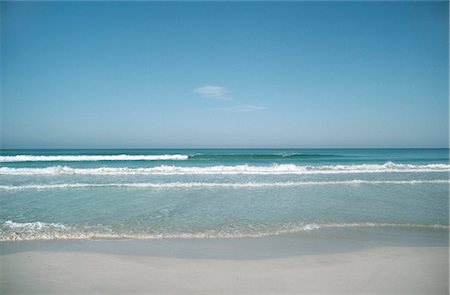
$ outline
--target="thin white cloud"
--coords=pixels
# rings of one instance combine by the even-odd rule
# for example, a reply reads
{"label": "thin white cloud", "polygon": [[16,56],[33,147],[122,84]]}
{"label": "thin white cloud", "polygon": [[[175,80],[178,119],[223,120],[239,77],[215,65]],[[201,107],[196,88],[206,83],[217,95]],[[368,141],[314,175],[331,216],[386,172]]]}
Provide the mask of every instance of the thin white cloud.
{"label": "thin white cloud", "polygon": [[203,97],[209,98],[220,99],[231,99],[226,95],[231,91],[229,91],[224,87],[212,85],[208,85],[200,87],[199,87],[194,90],[194,92],[199,94]]}
{"label": "thin white cloud", "polygon": [[225,107],[215,108],[215,110],[223,111],[240,112],[248,112],[261,111],[266,109],[267,108],[263,106],[247,105],[234,105],[236,106],[231,106]]}

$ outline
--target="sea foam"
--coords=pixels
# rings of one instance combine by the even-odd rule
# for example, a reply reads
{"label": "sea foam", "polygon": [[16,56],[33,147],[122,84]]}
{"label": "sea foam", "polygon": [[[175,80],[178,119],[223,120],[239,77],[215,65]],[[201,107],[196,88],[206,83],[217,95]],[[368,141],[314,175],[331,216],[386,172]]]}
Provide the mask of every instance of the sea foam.
{"label": "sea foam", "polygon": [[312,231],[329,228],[382,228],[427,229],[443,231],[449,231],[449,225],[433,224],[416,224],[372,223],[368,222],[356,223],[299,223],[301,224],[290,223],[282,224],[277,228],[255,227],[239,230],[227,230],[223,229],[194,232],[131,232],[115,231],[110,227],[101,225],[89,226],[75,226],[58,223],[33,222],[27,223],[20,223],[9,220],[0,224],[0,241],[37,240],[92,240],[115,239],[132,239],[143,240],[166,239],[203,239],[218,238],[222,239],[243,238],[251,238],[281,235]]}
{"label": "sea foam", "polygon": [[449,184],[450,180],[446,179],[420,180],[365,180],[353,179],[355,180],[331,181],[299,181],[277,182],[253,182],[231,183],[224,182],[220,183],[216,182],[180,182],[158,183],[72,183],[50,184],[15,185],[0,185],[0,190],[20,190],[35,189],[39,190],[52,189],[89,188],[121,187],[162,189],[181,188],[260,188],[283,187],[315,186],[328,185],[405,185],[428,184]]}
{"label": "sea foam", "polygon": [[86,168],[74,168],[66,166],[53,166],[42,168],[24,168],[0,167],[0,174],[7,175],[52,175],[69,174],[92,175],[150,175],[154,174],[165,175],[201,175],[212,174],[235,175],[239,174],[258,175],[304,174],[340,174],[363,173],[390,173],[394,172],[398,173],[407,172],[450,172],[450,164],[427,164],[423,165],[407,164],[397,164],[392,162],[388,162],[384,164],[363,164],[341,165],[328,165],[306,166],[291,164],[275,164],[267,166],[236,165],[232,166],[225,165],[202,167],[185,167],[169,165],[163,165],[154,167],[144,168],[112,167]]}
{"label": "sea foam", "polygon": [[0,156],[0,162],[42,162],[65,161],[70,162],[77,161],[149,161],[172,160],[187,160],[189,156],[180,154],[166,155],[129,155],[124,154],[120,155],[69,155],[47,156],[24,155],[8,156]]}

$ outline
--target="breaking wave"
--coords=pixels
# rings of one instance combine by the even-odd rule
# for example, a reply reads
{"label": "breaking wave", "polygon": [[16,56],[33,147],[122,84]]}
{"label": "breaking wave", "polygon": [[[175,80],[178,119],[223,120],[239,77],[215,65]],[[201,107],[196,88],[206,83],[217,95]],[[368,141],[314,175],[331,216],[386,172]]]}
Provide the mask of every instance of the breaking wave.
{"label": "breaking wave", "polygon": [[200,232],[177,232],[169,233],[147,232],[134,233],[115,231],[109,227],[100,225],[92,226],[74,226],[57,223],[34,222],[26,223],[19,223],[9,220],[0,224],[0,241],[41,240],[71,240],[132,239],[141,240],[164,239],[190,239],[229,238],[250,238],[271,236],[275,236],[285,234],[291,234],[329,228],[386,228],[423,229],[440,230],[449,231],[449,225],[431,224],[402,224],[380,223],[332,223],[320,224],[316,223],[292,224],[286,224],[282,225],[276,229],[264,228],[251,230],[247,229],[238,231],[222,230],[211,230]]}
{"label": "breaking wave", "polygon": [[148,161],[171,160],[187,160],[189,156],[180,154],[166,155],[129,155],[124,154],[120,155],[67,155],[45,156],[26,155],[6,156],[0,156],[0,162],[36,162],[65,161],[70,162],[77,161],[75,162],[84,161]]}
{"label": "breaking wave", "polygon": [[35,189],[39,190],[52,189],[89,188],[119,187],[164,189],[177,188],[259,188],[282,187],[314,186],[327,185],[379,185],[383,184],[398,185],[433,184],[449,184],[450,180],[376,180],[356,180],[330,181],[300,181],[278,182],[252,182],[232,183],[222,182],[224,183],[210,182],[181,182],[159,183],[73,183],[51,184],[14,185],[0,185],[0,189],[5,190],[20,190]]}
{"label": "breaking wave", "polygon": [[224,165],[201,167],[187,167],[163,165],[155,167],[145,168],[111,167],[87,168],[74,168],[66,166],[54,166],[43,168],[23,168],[1,167],[0,174],[5,175],[55,175],[66,174],[95,175],[149,175],[153,174],[166,175],[192,175],[213,174],[234,175],[238,174],[261,175],[298,174],[345,174],[358,173],[415,172],[450,172],[450,164],[427,164],[423,165],[405,164],[397,164],[392,162],[388,162],[384,164],[364,164],[342,165],[328,165],[306,166],[291,164],[275,164],[268,166],[260,166],[242,165],[228,166]]}

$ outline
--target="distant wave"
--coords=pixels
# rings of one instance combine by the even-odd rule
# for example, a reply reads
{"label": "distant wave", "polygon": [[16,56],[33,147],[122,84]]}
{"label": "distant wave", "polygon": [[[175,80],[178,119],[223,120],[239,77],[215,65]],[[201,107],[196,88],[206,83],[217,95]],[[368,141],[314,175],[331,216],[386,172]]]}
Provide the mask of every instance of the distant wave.
{"label": "distant wave", "polygon": [[137,233],[133,229],[133,233],[129,232],[115,231],[110,227],[98,225],[94,226],[83,226],[67,225],[59,223],[32,222],[28,223],[19,223],[9,220],[0,224],[0,241],[35,240],[82,240],[91,239],[95,240],[106,239],[136,239],[141,240],[164,239],[197,239],[220,238],[243,238],[272,236],[297,233],[308,231],[319,230],[323,228],[385,228],[424,229],[448,231],[449,225],[431,224],[403,224],[381,223],[330,223],[322,224],[316,223],[288,224],[280,225],[276,228],[270,228],[264,227],[250,230],[246,229],[241,231],[213,230],[209,230],[205,232],[145,232]]}
{"label": "distant wave", "polygon": [[450,180],[367,180],[357,180],[329,181],[312,181],[268,182],[253,182],[231,183],[224,182],[220,183],[214,182],[181,182],[159,183],[73,183],[51,184],[16,185],[0,185],[0,189],[5,190],[20,190],[35,189],[39,190],[52,189],[89,188],[118,187],[145,188],[163,189],[178,188],[257,188],[310,186],[333,185],[379,185],[383,184],[392,185],[404,185],[427,184],[450,184]]}
{"label": "distant wave", "polygon": [[398,164],[391,162],[383,164],[336,165],[305,166],[290,164],[276,164],[268,166],[255,166],[245,165],[225,166],[225,165],[201,167],[188,167],[161,165],[156,167],[146,168],[110,167],[88,168],[75,168],[64,166],[54,166],[43,168],[22,168],[0,167],[0,175],[59,175],[63,174],[96,175],[150,175],[154,174],[161,175],[197,175],[210,174],[233,175],[243,174],[254,175],[270,175],[293,174],[340,174],[363,173],[380,173],[395,172],[399,173],[406,172],[450,172],[450,164],[427,164],[423,165],[403,164]]}
{"label": "distant wave", "polygon": [[330,154],[319,154],[297,153],[286,153],[282,154],[278,153],[276,154],[202,154],[190,155],[188,159],[199,160],[234,160],[257,159],[261,160],[268,159],[296,159],[317,158],[324,158],[339,157],[338,155]]}
{"label": "distant wave", "polygon": [[125,154],[121,155],[67,155],[45,156],[27,155],[5,156],[0,156],[0,162],[33,162],[40,161],[38,162],[57,161],[65,161],[70,162],[77,161],[148,161],[171,160],[187,160],[189,156],[185,155],[176,154],[170,155],[128,155]]}

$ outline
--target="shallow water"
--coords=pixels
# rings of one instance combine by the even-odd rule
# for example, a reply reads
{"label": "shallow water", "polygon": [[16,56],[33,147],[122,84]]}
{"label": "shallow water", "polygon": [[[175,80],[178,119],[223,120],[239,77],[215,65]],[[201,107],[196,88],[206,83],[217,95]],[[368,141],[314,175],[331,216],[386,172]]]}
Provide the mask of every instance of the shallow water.
{"label": "shallow water", "polygon": [[3,150],[0,157],[0,240],[64,239],[112,239],[121,238],[144,239],[177,238],[231,238],[268,236],[301,232],[315,232],[330,235],[343,229],[398,229],[418,231],[440,231],[448,234],[449,157],[447,149],[343,150],[339,149],[295,150],[256,150]]}

